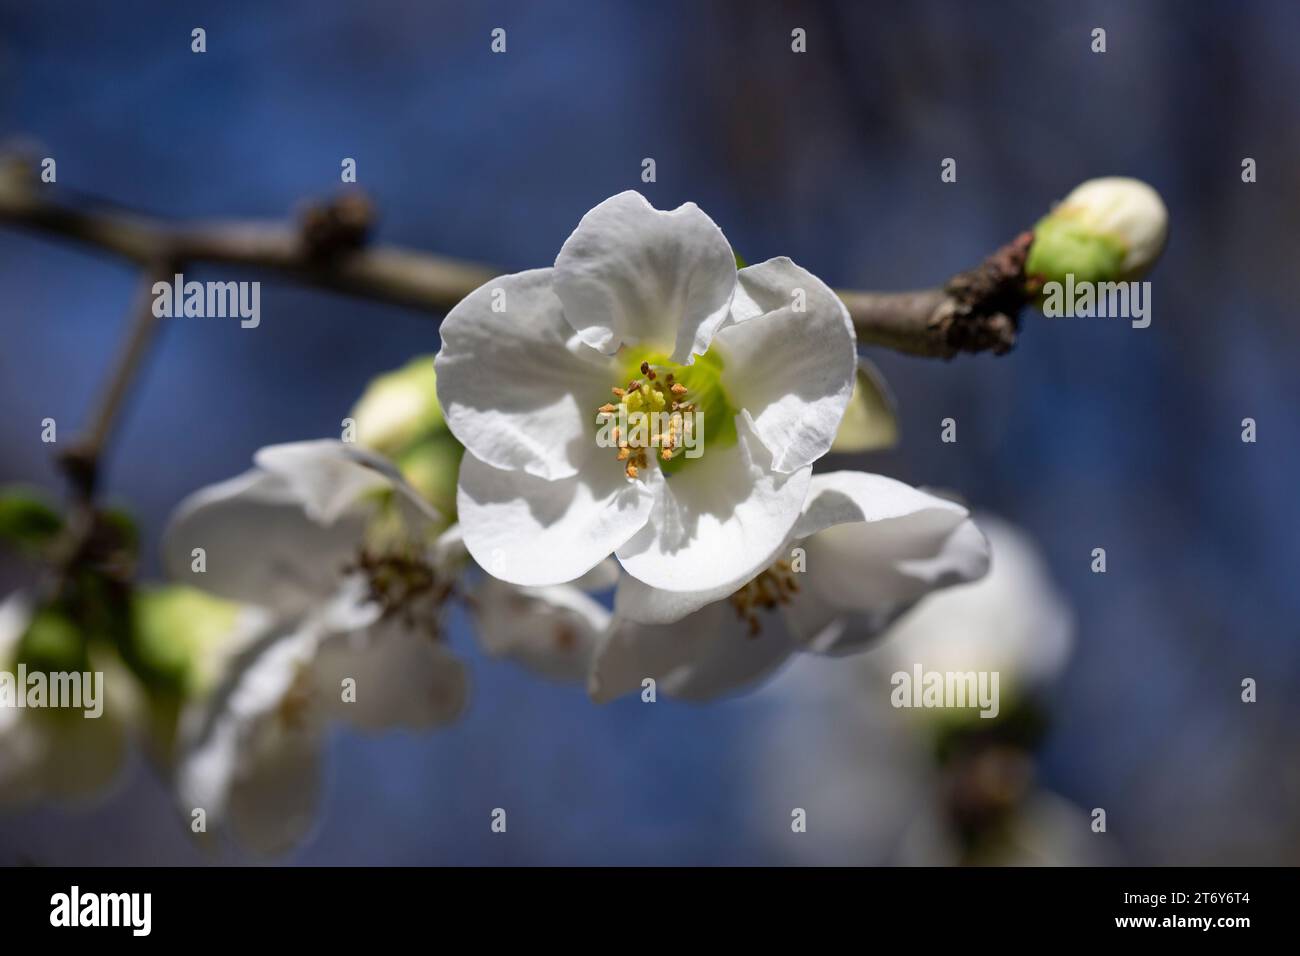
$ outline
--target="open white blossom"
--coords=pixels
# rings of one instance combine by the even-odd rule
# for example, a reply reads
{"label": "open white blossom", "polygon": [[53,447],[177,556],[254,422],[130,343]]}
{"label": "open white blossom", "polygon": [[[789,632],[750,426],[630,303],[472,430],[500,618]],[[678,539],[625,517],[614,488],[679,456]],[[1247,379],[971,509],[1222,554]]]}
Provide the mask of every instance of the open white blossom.
{"label": "open white blossom", "polygon": [[[0,808],[20,807],[49,800],[84,800],[105,795],[119,778],[135,730],[140,722],[141,697],[132,677],[114,656],[89,648],[88,667],[103,673],[99,717],[87,717],[84,708],[23,707],[0,706]],[[0,671],[16,674],[20,644],[33,620],[34,610],[29,598],[19,591],[0,601]]]}
{"label": "open white blossom", "polygon": [[980,577],[988,567],[987,543],[962,506],[882,476],[848,471],[814,475],[802,514],[786,541],[767,557],[767,567],[738,589],[720,588],[689,593],[657,591],[628,576],[620,582],[615,603],[616,618],[593,663],[588,687],[594,699],[603,702],[640,688],[645,677],[655,678],[659,691],[689,699],[707,699],[761,679],[799,650],[840,656],[869,646],[896,618],[933,590]]}
{"label": "open white blossom", "polygon": [[[808,491],[812,463],[829,450],[853,388],[856,344],[848,314],[834,293],[810,273],[782,257],[737,271],[733,251],[716,225],[692,203],[667,212],[655,210],[636,192],[624,192],[591,209],[564,244],[553,266],[492,279],[461,302],[445,319],[436,365],[438,394],[450,429],[467,450],[459,475],[458,514],[468,551],[491,575],[522,586],[546,586],[575,580],[613,553],[627,572],[647,585],[673,592],[739,586],[759,571],[792,529]],[[654,436],[609,427],[620,411],[665,414],[674,424]],[[692,439],[703,454],[687,453]]]}
{"label": "open white blossom", "polygon": [[265,632],[236,656],[213,691],[192,707],[183,719],[176,789],[187,821],[195,808],[204,809],[209,825],[228,819],[237,841],[258,853],[280,853],[302,838],[312,824],[318,799],[323,731],[332,718],[369,730],[435,727],[459,716],[468,694],[465,668],[439,640],[439,617],[453,571],[444,566],[444,549],[427,534],[442,521],[383,458],[337,441],[314,441],[267,447],[257,453],[252,471],[195,493],[180,505],[164,537],[164,559],[171,576],[225,598],[263,609],[270,616]]}

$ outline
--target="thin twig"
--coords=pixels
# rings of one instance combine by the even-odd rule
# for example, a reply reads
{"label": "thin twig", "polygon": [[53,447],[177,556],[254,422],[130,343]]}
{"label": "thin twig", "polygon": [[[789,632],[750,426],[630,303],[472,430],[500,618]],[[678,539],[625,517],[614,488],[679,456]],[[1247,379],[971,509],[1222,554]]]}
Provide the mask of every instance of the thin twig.
{"label": "thin twig", "polygon": [[154,313],[152,287],[157,280],[171,277],[175,267],[173,261],[165,259],[148,266],[143,270],[131,313],[130,325],[115,364],[106,383],[100,400],[94,407],[93,417],[77,440],[60,459],[60,463],[79,498],[87,503],[93,501],[98,483],[101,459],[116,427],[137,375],[158,331],[160,320]]}

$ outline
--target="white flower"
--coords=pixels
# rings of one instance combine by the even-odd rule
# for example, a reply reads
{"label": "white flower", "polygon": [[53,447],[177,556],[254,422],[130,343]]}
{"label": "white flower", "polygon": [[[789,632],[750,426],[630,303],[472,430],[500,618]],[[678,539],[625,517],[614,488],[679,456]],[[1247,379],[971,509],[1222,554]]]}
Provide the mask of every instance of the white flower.
{"label": "white flower", "polygon": [[[762,567],[791,530],[807,492],[813,462],[829,449],[853,388],[856,345],[847,312],[830,288],[784,257],[736,271],[733,252],[717,226],[692,203],[667,213],[653,209],[638,193],[625,192],[602,203],[585,216],[551,267],[492,279],[458,305],[444,320],[437,364],[438,392],[448,425],[467,450],[459,475],[458,512],[468,549],[478,563],[498,578],[529,587],[574,581],[613,552],[627,572],[649,586],[678,591],[740,585]],[[629,410],[659,411],[674,419],[672,436],[654,444],[634,434],[613,435],[598,413],[616,409],[615,400]],[[702,455],[687,457],[685,430],[697,411],[703,420]],[[603,429],[615,446],[598,444]]]}
{"label": "white flower", "polygon": [[[83,710],[0,706],[0,808],[22,806],[46,800],[78,800],[104,795],[118,778],[134,732],[140,721],[140,697],[133,678],[115,657],[89,648],[89,667],[104,674],[100,717],[86,717]],[[32,623],[34,612],[28,597],[16,592],[0,603],[0,671],[16,674],[20,644]]]}
{"label": "white flower", "polygon": [[901,614],[934,589],[978,578],[987,569],[987,544],[963,507],[885,477],[857,472],[837,472],[813,476],[804,509],[788,540],[769,559],[770,566],[733,593],[724,589],[687,593],[657,591],[630,577],[621,580],[615,603],[616,619],[593,664],[588,690],[600,702],[640,688],[643,678],[655,677],[659,691],[690,699],[706,699],[758,680],[799,650],[830,654],[850,653],[869,645]]}
{"label": "white flower", "polygon": [[[320,441],[265,447],[255,456],[256,469],[196,493],[180,505],[164,538],[164,560],[171,575],[222,597],[264,609],[271,619],[264,633],[235,657],[217,688],[184,717],[176,788],[186,820],[201,807],[209,824],[228,819],[238,841],[258,853],[285,851],[306,834],[316,813],[323,730],[332,717],[369,729],[436,727],[457,717],[464,707],[467,683],[464,667],[438,640],[439,614],[454,572],[444,566],[441,546],[428,546],[427,533],[442,522],[384,459],[340,442]],[[200,549],[206,570],[195,572],[196,549]]]}

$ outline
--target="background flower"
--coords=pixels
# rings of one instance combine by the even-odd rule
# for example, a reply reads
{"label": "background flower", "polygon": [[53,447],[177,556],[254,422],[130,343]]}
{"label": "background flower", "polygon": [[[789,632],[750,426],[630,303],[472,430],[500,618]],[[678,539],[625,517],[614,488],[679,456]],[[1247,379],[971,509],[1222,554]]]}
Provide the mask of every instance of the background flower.
{"label": "background flower", "polygon": [[257,454],[258,467],[237,478],[198,492],[179,507],[166,536],[165,549],[172,575],[266,612],[264,632],[229,662],[218,685],[190,707],[182,721],[177,778],[178,801],[187,818],[200,809],[213,826],[229,819],[236,838],[253,852],[281,853],[306,835],[317,812],[324,732],[330,719],[342,719],[369,730],[436,727],[456,718],[464,708],[468,684],[463,664],[440,643],[441,609],[455,578],[432,535],[442,520],[384,459],[337,442],[323,441],[268,447]]}
{"label": "background flower", "polygon": [[[801,835],[771,827],[768,838],[776,849],[801,862],[844,865],[865,859],[904,864],[949,865],[960,863],[1057,865],[1115,863],[1118,856],[1113,840],[1092,831],[1088,813],[1040,785],[1033,762],[1047,696],[1034,700],[1030,694],[1046,691],[1065,663],[1073,630],[1073,616],[1048,575],[1036,547],[1020,531],[993,516],[979,515],[976,520],[990,540],[992,568],[981,580],[948,588],[927,598],[900,619],[877,650],[840,662],[803,658],[760,695],[768,708],[760,735],[749,752],[752,781],[771,820],[788,819],[791,806],[806,809],[809,829]],[[1000,714],[989,720],[968,709],[897,709],[891,706],[891,674],[900,669],[910,673],[915,662],[928,671],[1000,670],[1004,679]]]}

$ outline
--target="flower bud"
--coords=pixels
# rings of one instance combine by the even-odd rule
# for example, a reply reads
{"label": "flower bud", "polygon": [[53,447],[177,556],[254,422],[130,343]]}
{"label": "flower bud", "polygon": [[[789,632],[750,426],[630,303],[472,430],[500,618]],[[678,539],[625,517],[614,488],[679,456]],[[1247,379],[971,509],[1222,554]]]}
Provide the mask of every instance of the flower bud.
{"label": "flower bud", "polygon": [[239,652],[263,622],[261,612],[180,584],[141,587],[133,597],[133,630],[130,649],[135,668],[147,685],[186,695],[193,695],[209,689],[215,682],[225,660]]}
{"label": "flower bud", "polygon": [[1087,181],[1076,188],[1034,227],[1034,240],[1024,269],[1026,275],[1047,282],[1064,282],[1066,274],[1072,274],[1076,282],[1130,281],[1142,277],[1151,269],[1163,249],[1167,234],[1167,210],[1157,191],[1136,178],[1108,177]]}
{"label": "flower bud", "polygon": [[391,457],[397,455],[415,442],[432,434],[446,431],[446,425],[436,392],[436,378],[433,356],[420,356],[401,368],[379,376],[371,382],[351,413],[356,425],[356,436],[359,444]]}
{"label": "flower bud", "polygon": [[464,449],[448,431],[425,439],[403,451],[395,461],[403,477],[449,521],[455,521],[458,472]]}
{"label": "flower bud", "polygon": [[846,454],[887,449],[897,444],[898,428],[894,399],[883,376],[869,360],[860,356],[853,392],[830,450],[834,453]]}

